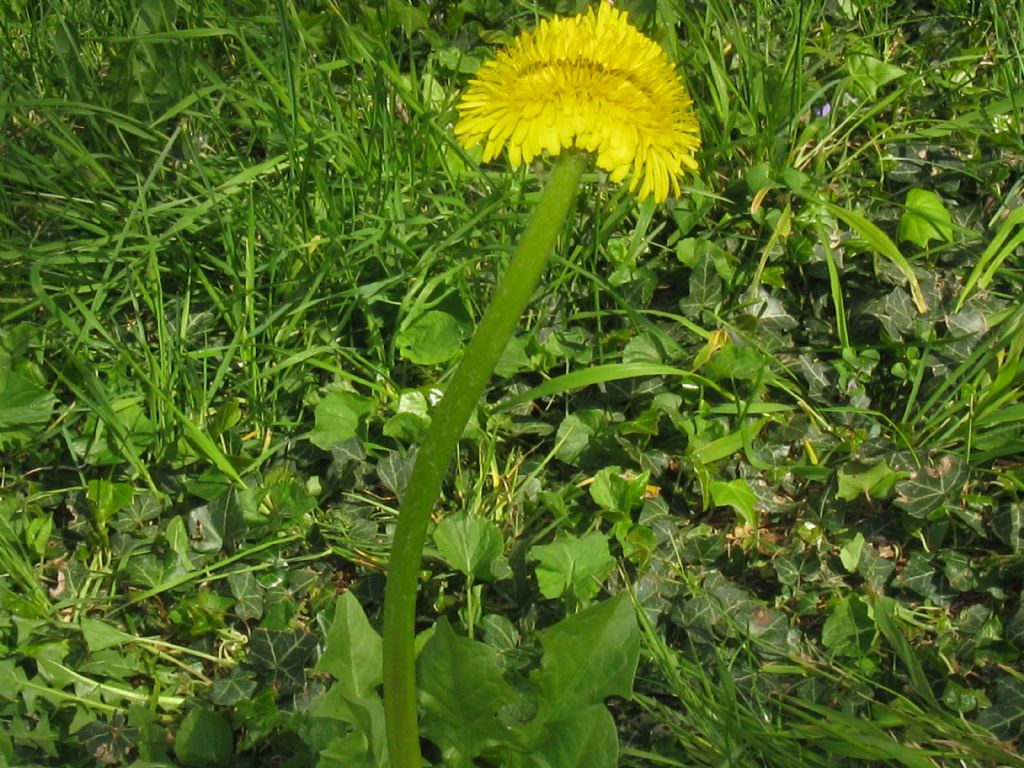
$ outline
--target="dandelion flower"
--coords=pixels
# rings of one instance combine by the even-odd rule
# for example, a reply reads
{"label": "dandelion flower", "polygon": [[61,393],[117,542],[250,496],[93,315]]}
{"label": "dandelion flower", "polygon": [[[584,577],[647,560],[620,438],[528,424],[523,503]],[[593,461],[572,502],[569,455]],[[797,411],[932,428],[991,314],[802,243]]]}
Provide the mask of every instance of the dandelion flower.
{"label": "dandelion flower", "polygon": [[536,30],[520,35],[494,59],[484,64],[460,99],[455,134],[467,149],[484,142],[483,161],[490,161],[506,147],[512,166],[528,163],[546,151],[550,156],[574,147],[593,153],[597,166],[608,172],[612,182],[621,182],[631,173],[630,189],[642,199],[652,196],[659,202],[680,193],[679,179],[684,172],[698,169],[694,154],[700,147],[699,128],[690,97],[664,50],[628,23],[627,14],[603,3],[598,11],[572,17],[558,17],[542,22]]}

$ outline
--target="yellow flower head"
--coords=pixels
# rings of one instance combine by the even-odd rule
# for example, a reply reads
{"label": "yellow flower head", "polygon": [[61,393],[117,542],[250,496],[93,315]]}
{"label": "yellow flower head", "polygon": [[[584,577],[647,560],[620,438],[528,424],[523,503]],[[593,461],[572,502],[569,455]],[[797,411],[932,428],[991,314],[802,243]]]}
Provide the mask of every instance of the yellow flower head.
{"label": "yellow flower head", "polygon": [[597,13],[546,20],[535,30],[521,35],[478,71],[457,106],[460,116],[454,132],[467,150],[486,140],[483,156],[485,162],[497,156],[506,145],[512,166],[528,163],[545,151],[551,156],[574,146],[595,154],[597,166],[608,172],[612,181],[619,182],[632,172],[630,191],[638,190],[640,199],[652,196],[659,202],[680,192],[679,179],[685,169],[695,171],[698,167],[693,155],[700,146],[699,128],[690,98],[664,50],[629,24],[626,14],[603,2]]}

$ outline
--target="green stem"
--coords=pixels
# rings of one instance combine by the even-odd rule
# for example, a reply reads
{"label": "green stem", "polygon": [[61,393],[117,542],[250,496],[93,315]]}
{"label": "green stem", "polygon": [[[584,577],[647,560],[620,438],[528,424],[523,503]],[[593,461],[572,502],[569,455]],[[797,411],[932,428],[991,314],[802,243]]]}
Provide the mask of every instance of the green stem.
{"label": "green stem", "polygon": [[500,283],[433,417],[427,434],[419,449],[411,475],[403,494],[390,555],[384,609],[383,644],[384,703],[391,768],[421,768],[415,673],[415,611],[418,576],[428,524],[455,449],[495,367],[539,281],[567,215],[574,201],[588,156],[574,150],[559,155],[532,218]]}

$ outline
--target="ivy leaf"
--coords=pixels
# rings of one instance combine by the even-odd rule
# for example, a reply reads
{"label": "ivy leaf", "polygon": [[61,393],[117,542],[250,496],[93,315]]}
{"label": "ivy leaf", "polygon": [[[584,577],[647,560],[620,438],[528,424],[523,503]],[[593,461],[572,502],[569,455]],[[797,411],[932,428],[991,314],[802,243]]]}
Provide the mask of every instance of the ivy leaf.
{"label": "ivy leaf", "polygon": [[260,627],[253,630],[249,641],[250,661],[259,668],[271,671],[276,685],[283,691],[295,691],[301,689],[305,683],[305,669],[316,648],[317,641],[316,636],[311,633],[300,629],[273,630]]}
{"label": "ivy leaf", "polygon": [[186,766],[205,766],[210,765],[223,766],[228,764],[233,753],[234,741],[230,726],[224,717],[211,709],[197,708],[190,711],[183,720],[174,740],[174,752],[179,761]]}
{"label": "ivy leaf", "polygon": [[231,592],[236,601],[234,610],[237,617],[244,621],[257,620],[262,617],[264,608],[263,597],[263,590],[254,574],[250,571],[246,570],[228,574],[227,581]]}
{"label": "ivy leaf", "polygon": [[977,723],[991,731],[998,738],[1008,742],[1016,739],[1024,729],[1024,682],[1014,676],[1006,675],[996,681],[995,696],[995,705],[983,711],[977,719]]}
{"label": "ivy leaf", "polygon": [[581,603],[585,603],[596,596],[603,582],[614,569],[615,561],[610,555],[607,537],[598,531],[592,531],[579,538],[569,534],[557,539],[550,544],[534,546],[530,551],[530,559],[537,561],[536,575],[540,591],[546,598],[553,599],[567,595]]}
{"label": "ivy leaf", "polygon": [[904,211],[899,222],[897,234],[900,241],[904,242],[908,241],[926,249],[932,240],[947,242],[952,241],[953,229],[951,216],[938,194],[931,190],[915,188],[908,191],[904,206]]}
{"label": "ivy leaf", "polygon": [[747,480],[743,478],[737,478],[729,482],[717,481],[711,482],[708,487],[709,492],[712,502],[715,506],[728,506],[734,509],[744,523],[752,528],[756,529],[759,523],[758,514],[756,508],[756,497]]}
{"label": "ivy leaf", "polygon": [[884,498],[889,492],[898,479],[904,475],[890,467],[887,461],[881,460],[874,464],[862,469],[860,465],[853,463],[843,466],[837,473],[838,486],[837,497],[846,501],[852,501],[862,495],[870,499]]}
{"label": "ivy leaf", "polygon": [[954,454],[945,454],[937,461],[924,468],[913,471],[906,478],[896,483],[896,496],[895,503],[913,517],[923,519],[944,505],[956,503],[968,477],[968,467],[963,458]]}
{"label": "ivy leaf", "polygon": [[229,677],[216,679],[210,689],[210,701],[219,706],[233,706],[242,701],[251,700],[256,693],[257,683],[255,679],[243,676],[237,667]]}
{"label": "ivy leaf", "polygon": [[928,554],[915,552],[910,557],[897,579],[897,583],[921,596],[929,599],[939,605],[948,604],[955,594],[946,589],[939,571]]}

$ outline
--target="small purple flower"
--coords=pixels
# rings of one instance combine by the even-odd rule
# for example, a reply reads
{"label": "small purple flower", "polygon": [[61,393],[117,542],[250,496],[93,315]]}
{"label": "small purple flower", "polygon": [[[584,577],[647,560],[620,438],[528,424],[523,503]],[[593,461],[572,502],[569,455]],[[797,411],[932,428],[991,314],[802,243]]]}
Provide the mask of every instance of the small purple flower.
{"label": "small purple flower", "polygon": [[820,107],[816,107],[812,110],[816,116],[823,117],[828,117],[832,111],[832,107],[831,103],[827,102]]}

